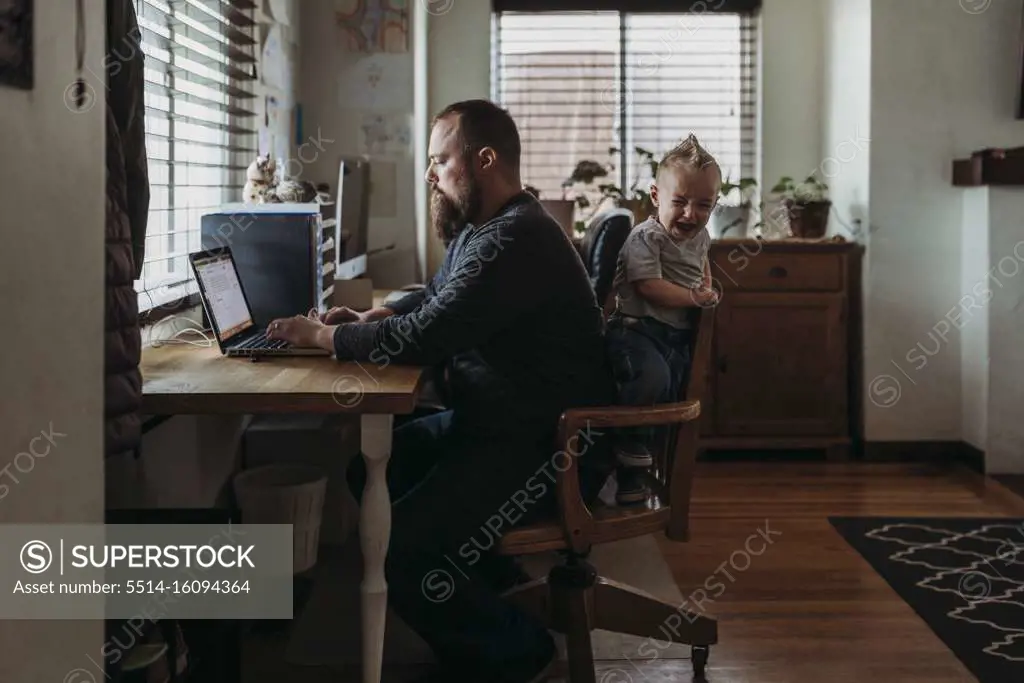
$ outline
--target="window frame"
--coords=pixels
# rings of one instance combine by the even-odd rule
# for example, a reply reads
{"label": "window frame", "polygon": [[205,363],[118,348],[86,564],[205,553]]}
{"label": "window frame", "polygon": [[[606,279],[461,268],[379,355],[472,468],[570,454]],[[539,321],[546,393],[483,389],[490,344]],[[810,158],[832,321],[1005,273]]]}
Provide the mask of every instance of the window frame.
{"label": "window frame", "polygon": [[[641,33],[645,28],[630,27],[630,17],[656,14],[694,16],[704,13],[733,15],[739,18],[739,50],[742,88],[751,89],[741,93],[736,103],[739,119],[738,161],[732,176],[733,183],[742,177],[753,177],[760,185],[762,135],[760,117],[762,92],[759,65],[761,58],[761,0],[699,0],[681,12],[678,3],[661,0],[638,0],[634,3],[615,0],[494,0],[491,16],[491,68],[490,89],[491,99],[502,106],[509,106],[502,96],[503,86],[502,14],[541,16],[545,14],[562,15],[573,12],[589,14],[617,15],[618,24],[616,78],[620,101],[610,134],[618,153],[612,160],[616,172],[607,180],[625,189],[630,187],[636,174],[635,138],[644,127],[629,123],[632,116],[645,116],[633,110],[630,94],[636,85],[644,85],[644,76],[628,73],[638,69],[629,60],[636,55],[628,49],[637,40],[629,36],[631,28]],[[568,159],[565,176],[580,159]],[[667,150],[653,150],[657,161],[657,155]]]}
{"label": "window frame", "polygon": [[[133,283],[138,298],[139,324],[144,326],[200,305],[198,287],[187,256],[200,248],[200,212],[215,210],[241,196],[248,164],[258,153],[259,117],[257,4],[252,0],[133,0],[140,31],[140,45],[144,53],[145,87],[145,139],[150,192],[145,251],[140,278]],[[180,264],[185,268],[181,275],[155,278],[146,274],[154,264],[175,259],[171,272]],[[187,193],[219,196],[209,206],[196,206]]]}

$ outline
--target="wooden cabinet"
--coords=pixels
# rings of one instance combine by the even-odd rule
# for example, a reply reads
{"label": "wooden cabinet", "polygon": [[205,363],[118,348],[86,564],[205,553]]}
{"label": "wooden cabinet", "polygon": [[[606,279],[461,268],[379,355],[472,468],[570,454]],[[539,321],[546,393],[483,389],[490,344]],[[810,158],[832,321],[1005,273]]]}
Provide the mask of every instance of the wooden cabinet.
{"label": "wooden cabinet", "polygon": [[860,342],[859,309],[860,245],[834,242],[768,242],[723,240],[713,243],[711,252],[712,276],[724,293],[715,318],[714,350],[701,431],[702,450],[727,449],[825,448],[831,457],[844,458],[858,431],[859,410],[857,380]]}

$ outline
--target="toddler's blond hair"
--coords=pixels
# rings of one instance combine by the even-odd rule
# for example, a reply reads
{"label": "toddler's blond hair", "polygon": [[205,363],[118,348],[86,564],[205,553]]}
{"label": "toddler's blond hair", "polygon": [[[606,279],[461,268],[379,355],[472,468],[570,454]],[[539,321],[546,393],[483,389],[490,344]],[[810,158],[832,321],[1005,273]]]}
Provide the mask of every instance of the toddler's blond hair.
{"label": "toddler's blond hair", "polygon": [[659,163],[656,176],[660,178],[663,171],[672,168],[682,167],[697,171],[710,167],[715,169],[721,180],[721,169],[716,159],[700,143],[695,135],[691,134],[666,153]]}

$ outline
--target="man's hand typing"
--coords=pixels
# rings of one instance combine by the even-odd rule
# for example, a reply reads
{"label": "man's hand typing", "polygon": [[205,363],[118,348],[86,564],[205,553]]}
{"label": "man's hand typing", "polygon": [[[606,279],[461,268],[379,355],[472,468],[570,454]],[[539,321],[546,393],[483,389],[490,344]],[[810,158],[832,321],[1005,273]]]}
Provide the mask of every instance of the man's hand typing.
{"label": "man's hand typing", "polygon": [[302,348],[313,348],[318,347],[333,351],[333,333],[334,327],[326,325],[317,319],[314,312],[306,316],[296,316],[274,320],[268,326],[266,335],[269,339],[286,341],[294,346]]}
{"label": "man's hand typing", "polygon": [[389,308],[385,307],[377,307],[364,312],[356,311],[346,306],[333,307],[322,315],[318,316],[315,310],[310,310],[309,317],[317,319],[326,325],[335,325],[343,323],[363,323],[376,321],[393,315],[393,311]]}

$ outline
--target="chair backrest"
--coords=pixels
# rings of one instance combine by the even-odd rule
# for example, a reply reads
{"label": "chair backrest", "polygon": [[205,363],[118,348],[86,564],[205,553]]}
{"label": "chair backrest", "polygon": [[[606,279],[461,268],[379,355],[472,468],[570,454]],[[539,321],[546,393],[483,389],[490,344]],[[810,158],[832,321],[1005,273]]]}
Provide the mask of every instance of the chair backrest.
{"label": "chair backrest", "polygon": [[634,216],[628,209],[617,208],[602,212],[593,217],[588,225],[581,247],[581,255],[599,304],[608,312],[613,293],[612,288],[619,254],[633,226]]}
{"label": "chair backrest", "polygon": [[[653,472],[667,494],[667,501],[670,507],[670,516],[666,532],[668,537],[674,540],[687,540],[691,493],[699,445],[699,435],[701,419],[697,419],[682,426],[677,425],[670,429],[664,448],[656,451]],[[713,339],[716,308],[698,308],[693,310],[691,318],[696,334],[690,347],[691,359],[689,375],[684,385],[680,387],[679,401],[700,401],[702,414],[710,408],[707,401],[713,350]]]}

